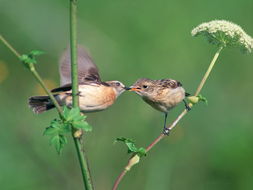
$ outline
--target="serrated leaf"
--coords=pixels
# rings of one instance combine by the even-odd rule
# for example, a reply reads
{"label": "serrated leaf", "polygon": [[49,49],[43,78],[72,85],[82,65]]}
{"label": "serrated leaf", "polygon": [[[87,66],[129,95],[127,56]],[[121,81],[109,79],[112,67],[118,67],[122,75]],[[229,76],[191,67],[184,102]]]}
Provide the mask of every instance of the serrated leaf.
{"label": "serrated leaf", "polygon": [[87,132],[92,131],[92,126],[91,126],[85,121],[74,121],[73,124],[74,127],[80,129],[82,129]]}
{"label": "serrated leaf", "polygon": [[80,119],[80,111],[79,107],[75,107],[77,108],[73,108],[70,110],[66,119],[69,120],[76,120]]}
{"label": "serrated leaf", "polygon": [[51,121],[50,126],[54,128],[60,128],[62,124],[63,124],[61,120],[57,119],[55,119]]}
{"label": "serrated leaf", "polygon": [[46,128],[43,134],[44,135],[53,135],[58,134],[59,130],[58,128],[57,128],[50,127]]}
{"label": "serrated leaf", "polygon": [[63,109],[63,115],[66,120],[67,120],[68,114],[69,116],[70,109],[66,106],[64,106]]}
{"label": "serrated leaf", "polygon": [[59,154],[61,154],[63,148],[66,143],[67,145],[67,138],[65,136],[61,135],[54,135],[56,136],[52,136],[52,138],[50,140],[50,145],[54,146],[56,150],[58,153]]}
{"label": "serrated leaf", "polygon": [[68,124],[63,124],[61,127],[60,134],[65,134],[71,132],[71,126]]}
{"label": "serrated leaf", "polygon": [[60,139],[61,144],[65,145],[66,143],[67,145],[67,138],[66,137],[62,135]]}
{"label": "serrated leaf", "polygon": [[136,147],[135,142],[131,139],[123,137],[119,137],[121,138],[117,138],[116,141],[116,142],[119,141],[125,143],[128,148],[128,153],[135,153],[139,155],[140,157],[146,155],[146,149],[142,147],[138,148]]}
{"label": "serrated leaf", "polygon": [[61,152],[61,148],[60,139],[59,135],[54,135],[56,136],[52,136],[52,138],[50,140],[50,145],[53,145],[59,154]]}

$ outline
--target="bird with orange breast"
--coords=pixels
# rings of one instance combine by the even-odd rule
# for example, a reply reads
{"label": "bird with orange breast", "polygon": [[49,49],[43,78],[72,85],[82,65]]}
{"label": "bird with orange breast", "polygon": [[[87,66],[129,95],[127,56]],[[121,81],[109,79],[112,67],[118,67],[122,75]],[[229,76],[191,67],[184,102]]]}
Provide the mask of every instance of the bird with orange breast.
{"label": "bird with orange breast", "polygon": [[[78,86],[79,90],[78,94],[79,98],[79,104],[80,110],[84,113],[101,111],[111,106],[116,100],[124,91],[128,89],[124,84],[119,81],[110,81],[102,82],[96,65],[83,47],[79,45],[77,53],[78,59],[77,61],[78,65]],[[72,96],[71,73],[71,69],[70,52],[69,47],[63,54],[60,60],[60,68],[59,66],[60,74],[61,86],[52,90],[51,91],[56,99],[60,106],[72,107]],[[29,98],[28,104],[34,112],[38,114],[49,110],[55,107],[51,100],[50,100],[49,96],[33,96]]]}

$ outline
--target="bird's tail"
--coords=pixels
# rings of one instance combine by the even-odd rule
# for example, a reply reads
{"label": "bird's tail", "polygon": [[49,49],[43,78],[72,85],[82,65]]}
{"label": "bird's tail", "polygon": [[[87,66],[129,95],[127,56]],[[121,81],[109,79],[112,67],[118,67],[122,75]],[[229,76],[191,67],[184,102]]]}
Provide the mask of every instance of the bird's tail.
{"label": "bird's tail", "polygon": [[42,113],[55,107],[51,100],[50,100],[49,96],[34,96],[29,98],[28,103],[30,107],[33,111],[33,112],[37,114]]}

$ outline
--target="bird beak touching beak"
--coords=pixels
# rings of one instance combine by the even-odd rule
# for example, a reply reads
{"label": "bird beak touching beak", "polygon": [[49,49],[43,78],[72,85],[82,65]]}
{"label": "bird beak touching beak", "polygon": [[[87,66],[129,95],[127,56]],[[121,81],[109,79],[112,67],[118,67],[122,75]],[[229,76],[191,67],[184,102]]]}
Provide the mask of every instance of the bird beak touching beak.
{"label": "bird beak touching beak", "polygon": [[128,88],[128,91],[134,91],[138,92],[141,91],[139,88],[132,86]]}
{"label": "bird beak touching beak", "polygon": [[129,87],[124,87],[124,89],[129,91],[130,90],[132,89]]}

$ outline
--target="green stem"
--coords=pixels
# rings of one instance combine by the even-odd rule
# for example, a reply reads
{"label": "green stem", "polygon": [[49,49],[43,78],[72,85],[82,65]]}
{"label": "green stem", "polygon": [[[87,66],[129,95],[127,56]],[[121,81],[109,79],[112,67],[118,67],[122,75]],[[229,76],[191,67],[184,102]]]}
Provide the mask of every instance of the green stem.
{"label": "green stem", "polygon": [[76,16],[77,10],[77,0],[70,0],[70,43],[71,61],[71,67],[72,85],[72,89],[73,103],[73,107],[78,107],[79,105],[79,99],[77,94],[78,92],[78,76],[77,57],[77,20]]}
{"label": "green stem", "polygon": [[223,48],[223,46],[220,46],[216,53],[215,54],[206,72],[199,85],[194,95],[196,96],[199,95],[200,92],[204,85],[212,70],[214,65],[215,65],[215,63],[220,53]]}
{"label": "green stem", "polygon": [[53,95],[48,89],[45,85],[43,81],[38,73],[34,67],[33,67],[29,70],[31,71],[38,82],[48,95],[55,106],[58,112],[61,116],[63,119],[62,110],[56,99],[55,99]]}
{"label": "green stem", "polygon": [[[219,47],[219,48],[215,54],[206,72],[197,88],[196,93],[195,91],[195,96],[199,95],[200,92],[205,84],[207,79],[211,72],[218,58],[220,53],[223,48],[224,47]],[[172,130],[178,123],[188,112],[186,109],[184,110],[183,110],[181,114],[167,127],[170,130]],[[146,148],[146,152],[148,152],[158,143],[165,137],[168,135],[161,134]],[[117,190],[120,183],[123,178],[127,172],[125,169],[124,169],[118,177],[115,182],[113,188],[113,190]]]}
{"label": "green stem", "polygon": [[[62,110],[56,99],[55,99],[53,95],[46,86],[45,84],[38,73],[33,65],[30,67],[29,68],[35,78],[39,83],[45,91],[50,98],[53,103],[55,106],[58,112],[63,119]],[[2,35],[0,35],[0,40],[6,45],[8,49],[11,49],[9,50],[20,59],[21,55],[21,54],[16,51],[18,50],[16,50],[4,39]]]}
{"label": "green stem", "polygon": [[0,39],[7,47],[8,48],[19,58],[22,56],[9,44],[9,43],[4,39],[2,35],[0,35]]}
{"label": "green stem", "polygon": [[[78,88],[78,80],[77,49],[77,13],[77,0],[70,0],[70,39],[71,59],[71,65],[72,85],[72,103],[74,108],[79,107],[79,103]],[[87,161],[85,153],[82,147],[82,145],[80,139],[75,137],[74,134],[76,130],[76,129],[72,128],[72,134],[78,156],[79,161],[81,169],[84,185],[86,189],[87,190],[93,190],[93,186],[92,184],[91,177],[88,165],[88,161]]]}

